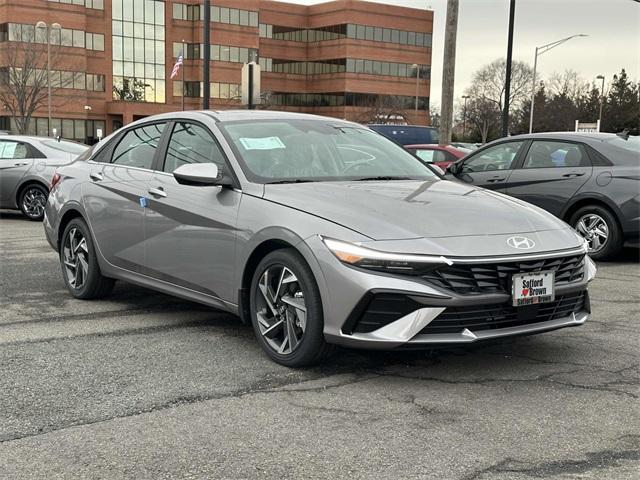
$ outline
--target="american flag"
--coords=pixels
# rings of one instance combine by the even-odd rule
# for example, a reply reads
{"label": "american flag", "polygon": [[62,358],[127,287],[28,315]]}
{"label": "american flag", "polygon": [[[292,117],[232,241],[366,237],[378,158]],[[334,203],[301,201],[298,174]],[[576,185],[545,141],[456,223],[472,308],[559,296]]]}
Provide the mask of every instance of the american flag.
{"label": "american flag", "polygon": [[180,70],[180,68],[183,64],[183,54],[182,50],[181,50],[177,58],[177,60],[174,66],[170,76],[170,79],[174,79],[178,74]]}

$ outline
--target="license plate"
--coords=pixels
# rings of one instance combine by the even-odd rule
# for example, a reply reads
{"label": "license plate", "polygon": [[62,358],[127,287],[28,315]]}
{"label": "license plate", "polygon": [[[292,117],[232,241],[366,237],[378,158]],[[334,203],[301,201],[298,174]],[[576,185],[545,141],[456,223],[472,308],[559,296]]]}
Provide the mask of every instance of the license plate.
{"label": "license plate", "polygon": [[555,279],[553,270],[535,273],[517,274],[512,276],[512,294],[514,306],[522,306],[550,302],[555,299]]}

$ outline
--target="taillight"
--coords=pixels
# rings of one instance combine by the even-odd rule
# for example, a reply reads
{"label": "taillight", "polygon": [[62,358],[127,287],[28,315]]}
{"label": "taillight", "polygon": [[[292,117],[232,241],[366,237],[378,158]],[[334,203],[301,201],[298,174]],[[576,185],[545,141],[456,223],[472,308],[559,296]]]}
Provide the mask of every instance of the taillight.
{"label": "taillight", "polygon": [[49,190],[52,191],[57,186],[60,181],[62,177],[57,173],[55,173],[52,178],[51,182],[49,186]]}

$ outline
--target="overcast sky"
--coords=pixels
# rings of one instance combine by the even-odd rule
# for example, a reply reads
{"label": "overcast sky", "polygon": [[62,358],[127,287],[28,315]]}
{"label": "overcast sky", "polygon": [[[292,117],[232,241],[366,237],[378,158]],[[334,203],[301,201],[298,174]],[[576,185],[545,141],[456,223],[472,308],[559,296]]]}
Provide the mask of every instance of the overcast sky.
{"label": "overcast sky", "polygon": [[[625,68],[630,77],[636,82],[640,76],[640,4],[632,0],[516,0],[514,39],[514,59],[523,60],[532,65],[535,48],[571,35],[582,33],[590,37],[574,39],[539,57],[538,71],[545,79],[555,71],[561,72],[567,69],[575,70],[586,80],[590,81],[600,74],[605,75],[608,83],[614,74]],[[506,56],[506,46],[508,31],[509,0],[460,0],[458,26],[456,72],[456,97],[460,97],[470,81],[474,71],[497,58]],[[431,100],[432,105],[440,105],[446,0],[373,0],[380,3],[434,10],[434,22]],[[301,4],[318,4],[325,0],[286,0]]]}

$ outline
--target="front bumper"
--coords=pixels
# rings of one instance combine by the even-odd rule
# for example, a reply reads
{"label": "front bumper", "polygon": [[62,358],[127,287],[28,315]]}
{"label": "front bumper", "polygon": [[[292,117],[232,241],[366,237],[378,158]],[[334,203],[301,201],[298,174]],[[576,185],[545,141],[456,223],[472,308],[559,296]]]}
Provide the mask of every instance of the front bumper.
{"label": "front bumper", "polygon": [[[325,316],[325,337],[328,342],[356,348],[387,349],[454,344],[467,344],[501,337],[532,334],[582,324],[589,318],[590,308],[587,286],[595,275],[595,264],[584,256],[584,273],[581,279],[556,286],[556,298],[559,304],[540,304],[540,312],[511,307],[511,295],[503,293],[460,294],[424,280],[366,271],[345,266],[325,249],[315,249],[323,275],[321,291]],[[446,320],[456,319],[456,312],[466,316],[452,328]],[[546,260],[554,255],[542,254]]]}

